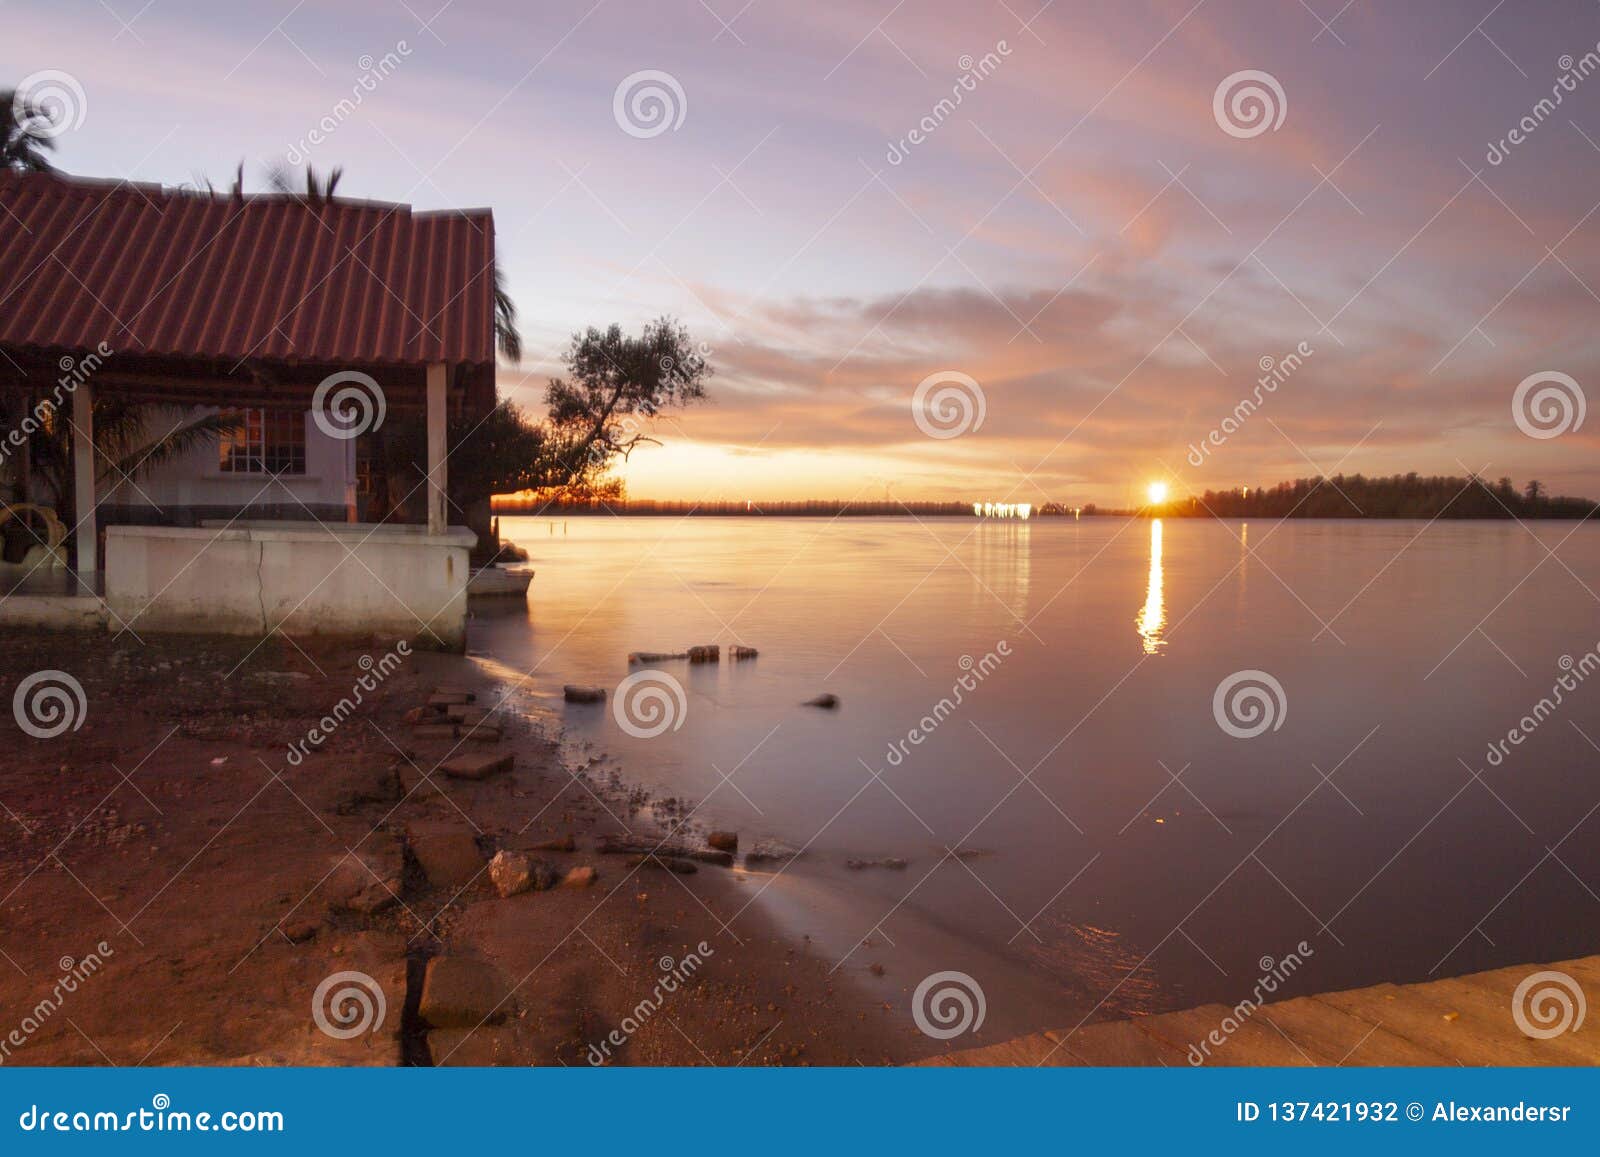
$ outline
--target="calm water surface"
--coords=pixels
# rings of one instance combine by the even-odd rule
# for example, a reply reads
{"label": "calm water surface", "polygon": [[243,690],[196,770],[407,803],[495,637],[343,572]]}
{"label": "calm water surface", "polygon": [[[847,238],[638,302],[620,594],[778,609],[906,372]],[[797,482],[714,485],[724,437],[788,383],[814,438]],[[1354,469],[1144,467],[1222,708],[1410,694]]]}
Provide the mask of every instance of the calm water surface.
{"label": "calm water surface", "polygon": [[[1421,978],[1600,951],[1600,736],[1600,673],[1575,691],[1496,767],[1485,756],[1555,685],[1563,655],[1578,661],[1600,641],[1600,528],[1567,523],[1255,522],[1081,520],[693,519],[504,519],[502,533],[528,548],[538,572],[526,607],[476,617],[471,646],[532,676],[527,690],[559,718],[569,742],[603,754],[652,792],[703,801],[695,818],[806,852],[787,868],[750,873],[747,890],[856,977],[898,995],[938,968],[969,972],[987,993],[990,1035],[1121,1013],[1240,999],[1268,964],[1306,942],[1312,950],[1292,992]],[[618,686],[632,650],[674,651],[709,642],[759,647],[754,662],[659,666],[685,689],[681,726],[650,739],[627,735],[609,707],[562,707],[563,682]],[[1269,727],[1249,739],[1227,733],[1213,711],[1218,684],[1239,671],[1266,672],[1283,688]],[[905,870],[848,870],[847,859],[905,858]],[[840,696],[834,712],[799,705],[823,690]]]}

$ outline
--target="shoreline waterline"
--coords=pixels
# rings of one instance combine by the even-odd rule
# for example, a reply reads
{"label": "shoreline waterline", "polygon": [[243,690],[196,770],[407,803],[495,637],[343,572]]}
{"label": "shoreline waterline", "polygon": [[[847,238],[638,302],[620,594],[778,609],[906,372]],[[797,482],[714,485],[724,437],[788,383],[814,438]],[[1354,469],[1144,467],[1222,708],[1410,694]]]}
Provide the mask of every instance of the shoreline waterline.
{"label": "shoreline waterline", "polygon": [[[1498,704],[1480,672],[1505,660],[1492,649],[1457,644],[1543,554],[1542,535],[1572,536],[1562,554],[1579,574],[1600,564],[1600,537],[1572,524],[1173,520],[1059,519],[982,523],[969,519],[585,519],[556,534],[506,518],[502,533],[528,547],[539,570],[526,613],[483,620],[479,644],[526,671],[575,738],[598,745],[651,794],[701,802],[697,819],[809,851],[761,897],[847,968],[884,966],[876,981],[969,964],[1000,992],[1032,986],[1031,1004],[1095,1016],[1179,1009],[1226,998],[1259,955],[1308,938],[1318,948],[1301,983],[1314,992],[1592,951],[1569,923],[1512,921],[1491,946],[1459,935],[1482,915],[1473,898],[1527,872],[1515,840],[1478,841],[1494,820],[1472,793],[1444,813],[1427,858],[1399,857],[1388,875],[1366,882],[1460,786],[1464,739]],[[744,663],[654,665],[682,689],[683,724],[647,739],[620,730],[610,707],[560,705],[560,682],[617,688],[632,651],[676,652],[706,642],[751,644],[761,656]],[[1563,607],[1584,595],[1547,567],[1507,599],[1488,629],[1526,670],[1575,647],[1562,633]],[[1396,950],[1386,967],[1343,946],[1390,919],[1396,886],[1442,872],[1474,884],[1392,934]],[[1218,726],[1213,699],[1228,678],[1264,670],[1283,686],[1284,723],[1245,740]],[[1525,789],[1543,793],[1538,818],[1558,819],[1583,740],[1548,726],[1516,762]],[[1314,897],[1301,860],[1323,846],[1283,838],[1307,822],[1350,830]],[[992,654],[1003,640],[1012,653],[958,706],[949,692],[962,658]],[[929,951],[897,959],[889,940],[924,943]],[[821,691],[839,695],[834,711],[801,706]],[[1310,918],[1285,885],[1323,916],[1339,914],[1332,928]],[[906,868],[847,869],[851,860],[906,862]],[[1570,707],[1584,727],[1595,708],[1585,700]],[[1331,787],[1310,765],[1340,769]],[[1384,705],[1408,703],[1403,720]]]}

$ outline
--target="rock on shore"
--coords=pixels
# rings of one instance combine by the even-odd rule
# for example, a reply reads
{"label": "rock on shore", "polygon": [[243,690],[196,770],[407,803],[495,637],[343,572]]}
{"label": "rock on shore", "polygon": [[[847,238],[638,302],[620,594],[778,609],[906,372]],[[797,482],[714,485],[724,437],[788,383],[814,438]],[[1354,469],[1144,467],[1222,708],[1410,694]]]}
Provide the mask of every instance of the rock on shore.
{"label": "rock on shore", "polygon": [[464,887],[473,881],[483,868],[483,856],[471,831],[445,825],[417,824],[408,828],[408,845],[430,884],[437,888],[454,890]]}
{"label": "rock on shore", "polygon": [[561,886],[565,888],[582,888],[587,887],[595,883],[598,877],[596,869],[591,866],[584,865],[570,869],[561,882]]}
{"label": "rock on shore", "polygon": [[454,757],[442,764],[441,769],[447,777],[470,780],[481,780],[498,773],[510,771],[514,765],[514,754],[509,752],[490,754],[471,754]]}
{"label": "rock on shore", "polygon": [[418,1011],[422,1021],[434,1028],[475,1028],[484,1022],[497,1023],[505,1019],[510,1001],[506,999],[509,989],[494,967],[480,961],[457,956],[438,956],[428,962]]}
{"label": "rock on shore", "polygon": [[554,886],[558,878],[556,870],[547,862],[518,851],[500,850],[490,861],[488,871],[491,880],[500,896],[505,898],[529,891],[544,891]]}

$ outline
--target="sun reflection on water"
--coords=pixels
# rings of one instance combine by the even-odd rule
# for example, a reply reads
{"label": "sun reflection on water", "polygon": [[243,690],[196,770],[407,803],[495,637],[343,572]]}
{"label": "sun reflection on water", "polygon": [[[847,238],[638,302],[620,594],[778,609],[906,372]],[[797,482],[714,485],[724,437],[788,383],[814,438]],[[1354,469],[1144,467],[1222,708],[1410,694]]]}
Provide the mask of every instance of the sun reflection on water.
{"label": "sun reflection on water", "polygon": [[1166,624],[1163,582],[1162,550],[1163,546],[1163,525],[1161,519],[1153,519],[1151,524],[1150,551],[1146,601],[1136,621],[1144,654],[1159,654],[1167,643],[1161,636]]}

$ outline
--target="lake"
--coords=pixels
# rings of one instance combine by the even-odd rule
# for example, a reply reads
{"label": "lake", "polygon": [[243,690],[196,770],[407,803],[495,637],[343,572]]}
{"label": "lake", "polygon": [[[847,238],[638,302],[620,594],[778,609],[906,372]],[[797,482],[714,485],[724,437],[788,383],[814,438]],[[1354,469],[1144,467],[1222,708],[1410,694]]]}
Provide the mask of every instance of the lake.
{"label": "lake", "polygon": [[[1069,519],[506,518],[501,533],[528,549],[537,574],[526,605],[474,617],[470,647],[530,676],[524,694],[559,723],[572,752],[593,754],[654,795],[689,798],[697,821],[805,855],[749,870],[747,894],[862,983],[902,994],[933,970],[967,972],[986,994],[987,1034],[1071,1026],[1081,1019],[1237,1000],[1291,952],[1302,961],[1285,991],[1304,992],[1433,977],[1596,952],[1600,933],[1600,677],[1583,680],[1600,658],[1600,526],[1569,523]],[[721,643],[721,663],[628,666],[627,654]],[[607,706],[562,705],[562,683],[606,686]],[[1521,725],[1565,675],[1561,702]],[[652,672],[624,690],[626,730],[614,709],[629,672]],[[848,868],[849,860],[905,859],[905,867]],[[759,648],[758,659],[730,662],[731,643]],[[823,691],[839,696],[834,710],[801,705]]]}

